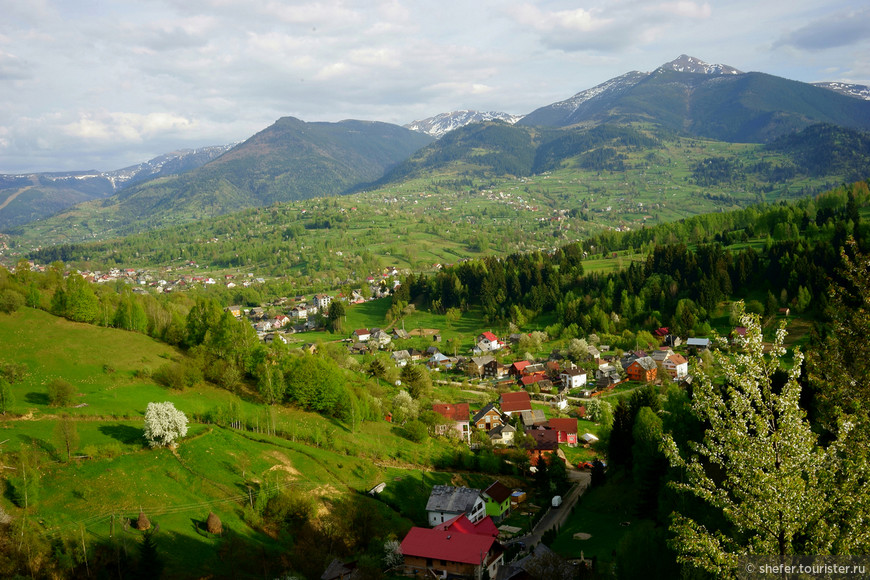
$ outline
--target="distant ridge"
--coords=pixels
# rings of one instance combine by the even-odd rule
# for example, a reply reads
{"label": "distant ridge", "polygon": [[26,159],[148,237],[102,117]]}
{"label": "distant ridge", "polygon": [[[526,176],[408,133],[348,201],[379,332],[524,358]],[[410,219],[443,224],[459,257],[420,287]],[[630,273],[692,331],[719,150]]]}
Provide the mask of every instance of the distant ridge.
{"label": "distant ridge", "polygon": [[439,138],[448,132],[468,124],[498,120],[513,124],[523,117],[520,115],[513,115],[501,112],[482,112],[471,110],[460,110],[441,114],[421,120],[414,121],[404,126],[405,128]]}
{"label": "distant ridge", "polygon": [[202,166],[230,150],[234,144],[190,149],[182,149],[161,155],[148,161],[113,171],[96,171],[50,172],[0,175],[0,231],[50,216],[71,206],[92,200],[106,198],[128,187],[158,178],[179,175]]}
{"label": "distant ridge", "polygon": [[844,95],[843,87],[822,87],[756,72],[745,73],[727,65],[706,63],[700,59],[686,55],[681,56],[649,73],[633,71],[581,92],[568,99],[539,108],[521,119],[518,125],[544,127],[562,127],[608,123],[652,122],[666,129],[695,136],[734,142],[767,142],[818,123],[825,123],[859,130],[870,130],[870,102]]}
{"label": "distant ridge", "polygon": [[840,94],[864,100],[870,100],[870,87],[863,85],[838,82],[819,82],[815,83],[811,83],[815,86],[831,90]]}

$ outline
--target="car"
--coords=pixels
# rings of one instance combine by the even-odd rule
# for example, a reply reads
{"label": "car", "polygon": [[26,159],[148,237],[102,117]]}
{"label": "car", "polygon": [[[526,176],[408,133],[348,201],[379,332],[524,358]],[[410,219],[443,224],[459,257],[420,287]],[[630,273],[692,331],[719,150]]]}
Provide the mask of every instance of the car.
{"label": "car", "polygon": [[578,469],[585,470],[590,470],[593,468],[593,464],[591,462],[585,461],[586,462],[581,462],[577,464]]}

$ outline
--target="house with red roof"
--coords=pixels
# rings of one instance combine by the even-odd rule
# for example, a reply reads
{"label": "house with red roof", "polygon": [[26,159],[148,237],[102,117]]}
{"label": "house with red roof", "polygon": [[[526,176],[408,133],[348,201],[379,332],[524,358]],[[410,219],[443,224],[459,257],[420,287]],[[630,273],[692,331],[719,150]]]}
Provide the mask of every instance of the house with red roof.
{"label": "house with red roof", "polygon": [[510,415],[526,410],[531,412],[531,401],[529,393],[525,391],[503,393],[500,397],[499,406],[503,414],[510,416]]}
{"label": "house with red roof", "polygon": [[508,373],[511,376],[521,376],[523,369],[531,364],[528,360],[523,360],[514,362],[510,367]]}
{"label": "house with red roof", "polygon": [[370,339],[371,335],[370,331],[367,329],[358,329],[353,332],[352,338],[358,342],[366,342]]}
{"label": "house with red roof", "polygon": [[468,403],[460,403],[458,404],[432,404],[432,410],[446,419],[448,423],[436,426],[436,433],[440,435],[445,435],[452,431],[456,433],[466,444],[470,444],[470,412]]}
{"label": "house with red roof", "polygon": [[557,442],[566,444],[571,447],[576,447],[578,443],[577,435],[578,433],[578,420],[575,418],[553,418],[548,421],[547,425],[557,433]]}
{"label": "house with red roof", "polygon": [[544,374],[533,374],[531,375],[527,375],[520,378],[519,383],[523,388],[527,388],[537,383],[548,380]]}
{"label": "house with red roof", "polygon": [[449,531],[454,531],[458,533],[486,535],[497,538],[500,532],[493,521],[492,517],[487,516],[474,523],[468,518],[466,514],[461,514],[457,516],[433,527],[433,529]]}
{"label": "house with red roof", "polygon": [[504,345],[492,332],[486,331],[477,336],[476,341],[476,348],[481,352],[489,352],[501,349]]}
{"label": "house with red roof", "polygon": [[504,565],[504,549],[495,538],[487,535],[462,533],[456,530],[445,530],[413,527],[401,542],[400,550],[404,558],[404,574],[408,576],[445,578],[449,577],[476,578],[478,568],[484,568],[490,578],[495,578],[501,565]]}

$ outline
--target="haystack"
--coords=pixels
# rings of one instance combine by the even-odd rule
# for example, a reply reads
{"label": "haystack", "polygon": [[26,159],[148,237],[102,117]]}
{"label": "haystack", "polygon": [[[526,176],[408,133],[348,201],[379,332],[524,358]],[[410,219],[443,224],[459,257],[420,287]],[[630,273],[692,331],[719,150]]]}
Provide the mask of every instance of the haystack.
{"label": "haystack", "polygon": [[150,521],[144,513],[144,512],[140,511],[137,522],[137,530],[144,531],[150,529],[151,525]]}
{"label": "haystack", "polygon": [[222,525],[221,521],[217,515],[212,512],[211,511],[208,515],[206,522],[207,530],[210,534],[222,534]]}

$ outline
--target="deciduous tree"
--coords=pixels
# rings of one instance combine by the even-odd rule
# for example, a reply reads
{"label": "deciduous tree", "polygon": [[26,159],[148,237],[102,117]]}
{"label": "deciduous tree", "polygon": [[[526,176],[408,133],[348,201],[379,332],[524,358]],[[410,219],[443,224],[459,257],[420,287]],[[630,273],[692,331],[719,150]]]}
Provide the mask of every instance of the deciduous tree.
{"label": "deciduous tree", "polygon": [[0,414],[5,415],[15,402],[15,398],[9,382],[2,377],[0,377]]}
{"label": "deciduous tree", "polygon": [[162,403],[149,403],[146,409],[145,418],[144,436],[151,447],[166,446],[171,446],[179,439],[186,435],[188,420],[185,414],[181,411],[176,409],[170,401]]}
{"label": "deciduous tree", "polygon": [[75,389],[72,384],[65,380],[60,378],[56,378],[51,381],[48,386],[48,394],[49,404],[54,407],[65,407],[71,404]]}
{"label": "deciduous tree", "polygon": [[65,415],[55,424],[54,434],[57,441],[66,452],[67,457],[67,461],[71,461],[71,451],[77,449],[80,441],[75,421]]}
{"label": "deciduous tree", "polygon": [[704,374],[695,386],[692,404],[696,416],[709,425],[701,442],[691,445],[691,453],[681,453],[673,439],[666,435],[664,450],[672,465],[684,471],[682,478],[672,483],[676,489],[702,500],[715,515],[711,518],[674,512],[670,528],[674,536],[671,546],[677,552],[679,561],[720,577],[732,577],[736,571],[738,554],[768,555],[862,553],[870,539],[865,522],[868,500],[861,486],[867,475],[866,465],[844,464],[841,453],[849,443],[849,427],[844,424],[838,439],[828,447],[822,447],[799,405],[801,388],[797,380],[802,362],[801,352],[795,352],[795,361],[780,389],[774,383],[775,374],[780,373],[786,333],[782,324],[767,357],[758,315],[742,315],[741,322],[747,330],[740,352],[733,359],[717,351],[716,356],[723,373],[724,386]]}

